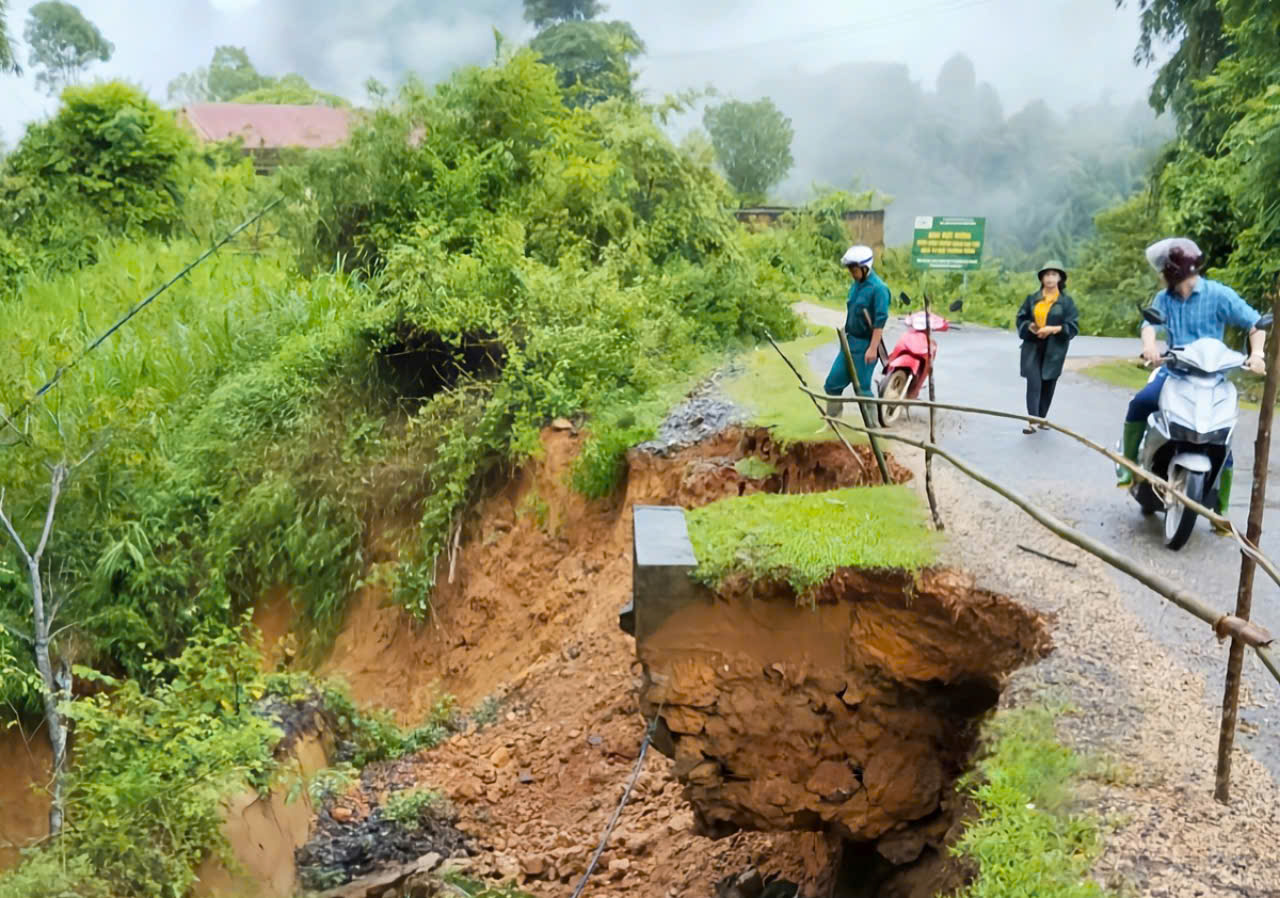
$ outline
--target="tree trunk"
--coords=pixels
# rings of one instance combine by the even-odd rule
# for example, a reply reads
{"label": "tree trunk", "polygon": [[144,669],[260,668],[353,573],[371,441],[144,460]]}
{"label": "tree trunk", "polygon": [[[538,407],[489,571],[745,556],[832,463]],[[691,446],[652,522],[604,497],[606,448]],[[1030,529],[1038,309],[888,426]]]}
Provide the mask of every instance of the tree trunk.
{"label": "tree trunk", "polygon": [[0,491],[0,520],[26,566],[32,595],[33,632],[31,637],[34,661],[42,682],[42,696],[46,726],[52,752],[52,802],[49,816],[50,834],[56,836],[62,828],[64,815],[64,783],[67,749],[67,726],[59,708],[59,703],[69,697],[70,679],[55,672],[51,651],[52,631],[56,609],[47,607],[40,567],[40,563],[50,538],[57,502],[69,469],[64,463],[53,467],[50,496],[43,530],[34,552],[29,552],[10,520],[4,513],[2,505],[3,495]]}
{"label": "tree trunk", "polygon": [[33,560],[28,564],[35,616],[34,660],[43,684],[43,702],[45,722],[52,751],[52,800],[49,817],[50,835],[57,835],[62,827],[63,817],[63,788],[67,743],[66,725],[59,709],[60,703],[67,695],[55,676],[50,651],[49,623],[45,614],[41,577],[37,562]]}

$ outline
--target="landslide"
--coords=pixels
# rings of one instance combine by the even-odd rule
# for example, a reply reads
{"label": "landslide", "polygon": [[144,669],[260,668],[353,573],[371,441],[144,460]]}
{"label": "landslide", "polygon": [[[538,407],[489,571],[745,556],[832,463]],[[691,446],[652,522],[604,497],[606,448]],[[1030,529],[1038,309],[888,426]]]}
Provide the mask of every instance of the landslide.
{"label": "landslide", "polygon": [[[674,759],[652,752],[599,868],[592,894],[714,895],[717,883],[750,868],[815,888],[863,849],[841,847],[850,838],[873,852],[876,863],[930,866],[912,893],[912,871],[897,871],[901,894],[924,894],[955,872],[938,873],[944,841],[955,822],[949,787],[962,770],[975,737],[974,719],[994,705],[1006,672],[1048,651],[1043,621],[955,571],[927,570],[918,576],[841,570],[815,591],[816,611],[785,584],[730,580],[714,603],[673,620],[637,659],[635,642],[618,629],[617,611],[631,598],[630,508],[635,504],[675,504],[690,507],[757,492],[822,492],[880,482],[874,462],[864,446],[857,461],[840,444],[818,443],[779,447],[765,429],[732,429],[691,447],[662,451],[631,450],[623,493],[613,501],[588,501],[566,485],[585,436],[564,428],[544,430],[541,458],[498,487],[464,522],[455,559],[444,559],[429,623],[412,619],[389,601],[385,588],[365,585],[323,670],[346,678],[359,701],[393,707],[407,723],[417,719],[443,692],[456,695],[464,708],[482,708],[465,730],[436,749],[367,769],[359,788],[325,808],[325,832],[360,826],[406,783],[441,791],[455,804],[459,827],[470,839],[472,873],[517,881],[535,895],[562,895],[580,877],[630,775],[644,733],[645,720],[661,708]],[[396,530],[384,526],[370,556],[394,557]],[[658,683],[653,673],[664,659],[679,658],[679,675]],[[742,459],[768,462],[760,468],[743,467]]]}
{"label": "landslide", "polygon": [[[393,603],[387,586],[368,582],[356,593],[345,623],[319,672],[343,676],[357,702],[394,709],[406,723],[422,719],[442,691],[455,695],[464,707],[478,703],[537,662],[555,657],[582,634],[586,615],[603,609],[607,619],[630,597],[630,508],[635,504],[664,504],[696,507],[724,498],[760,492],[811,492],[880,482],[870,451],[858,446],[858,462],[836,443],[777,445],[766,430],[734,428],[696,445],[660,453],[634,449],[627,454],[627,475],[618,499],[591,501],[571,488],[568,475],[588,436],[574,431],[546,429],[541,436],[542,457],[517,471],[463,521],[455,557],[442,559],[429,621],[418,621]],[[375,522],[363,550],[371,566],[394,560],[416,523],[409,517]],[[278,643],[290,618],[288,590],[273,592],[256,612],[269,644]],[[737,462],[750,457],[768,460],[777,470],[761,479],[739,472]],[[908,473],[895,463],[892,471],[904,480]]]}
{"label": "landslide", "polygon": [[[563,895],[564,883],[583,872],[636,757],[645,726],[637,700],[640,672],[631,638],[619,631],[616,615],[631,595],[630,508],[635,504],[681,504],[693,507],[727,497],[781,489],[809,492],[879,482],[870,451],[860,450],[857,462],[838,444],[778,446],[764,429],[734,429],[690,447],[660,452],[631,450],[624,489],[615,500],[588,501],[568,487],[568,474],[586,436],[567,430],[547,429],[541,434],[542,456],[499,487],[465,521],[455,562],[444,558],[430,622],[418,622],[389,601],[385,587],[364,586],[322,670],[346,678],[357,701],[392,707],[407,723],[418,719],[443,692],[455,695],[463,708],[486,707],[492,723],[471,726],[434,750],[367,770],[359,788],[327,809],[326,831],[336,818],[358,827],[401,785],[410,782],[445,793],[458,809],[459,828],[471,836],[476,873],[517,878],[536,895]],[[811,834],[741,834],[719,842],[688,838],[695,820],[666,759],[653,751],[603,863],[593,894],[713,894],[716,881],[753,865],[801,881],[824,867],[828,853],[822,838]],[[368,548],[372,557],[392,557],[401,532],[389,523]],[[755,479],[740,472],[738,462],[747,457],[767,459],[777,470]],[[260,607],[259,617],[280,632],[282,595]]]}

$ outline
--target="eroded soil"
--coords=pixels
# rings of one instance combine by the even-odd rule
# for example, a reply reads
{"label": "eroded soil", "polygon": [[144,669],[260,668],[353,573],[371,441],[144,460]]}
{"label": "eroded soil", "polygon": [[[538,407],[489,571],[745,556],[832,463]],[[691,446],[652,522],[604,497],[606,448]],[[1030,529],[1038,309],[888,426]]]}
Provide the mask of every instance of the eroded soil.
{"label": "eroded soil", "polygon": [[[337,814],[357,826],[397,782],[408,780],[449,794],[471,843],[473,873],[517,882],[536,895],[560,895],[583,874],[635,764],[655,696],[637,700],[651,683],[616,615],[631,596],[630,507],[634,504],[698,505],[756,491],[813,491],[880,482],[868,450],[854,460],[838,442],[778,448],[763,430],[732,430],[692,447],[632,452],[622,501],[589,503],[568,490],[566,476],[581,439],[566,431],[544,433],[545,455],[478,508],[466,524],[451,583],[437,591],[434,622],[416,625],[370,590],[362,596],[327,666],[349,677],[359,699],[395,707],[409,723],[444,691],[471,708],[484,700],[499,708],[495,722],[457,734],[440,748],[368,772],[363,790],[338,803]],[[592,884],[592,895],[714,895],[717,884],[750,868],[816,888],[830,875],[838,852],[830,830],[884,839],[884,855],[901,864],[935,850],[950,825],[942,799],[972,740],[967,718],[993,703],[1002,673],[1047,649],[1040,620],[948,573],[928,574],[915,588],[912,608],[901,596],[908,584],[891,578],[880,585],[851,573],[831,583],[816,612],[797,607],[794,596],[777,596],[776,606],[812,639],[815,619],[837,636],[827,667],[797,659],[792,670],[756,665],[752,700],[730,688],[741,722],[754,715],[780,731],[792,729],[820,688],[823,707],[841,706],[844,722],[835,728],[862,757],[862,776],[872,784],[854,804],[874,794],[876,810],[857,823],[853,814],[738,815],[743,802],[725,801],[723,792],[687,792],[680,783],[681,765],[652,749]],[[800,782],[834,797],[854,774],[836,776],[817,745],[805,748],[815,762]],[[734,463],[747,455],[772,463],[775,472],[758,480],[740,475]],[[783,641],[766,624],[739,633],[734,646]],[[918,635],[904,641],[892,635],[905,618],[919,622]],[[706,627],[729,631],[747,624],[732,615],[728,625],[709,618]],[[885,593],[880,602],[847,602],[857,591]],[[743,594],[733,600],[761,610],[775,604]],[[849,667],[846,646],[859,639],[867,645]],[[861,699],[868,709],[855,723],[847,703]],[[729,832],[744,824],[794,832]],[[692,720],[702,701],[679,703]],[[908,820],[925,836],[900,836]],[[973,636],[988,625],[996,636],[979,642]],[[922,786],[892,785],[923,774]],[[807,722],[793,737],[809,744]],[[907,660],[923,647],[923,661]]]}

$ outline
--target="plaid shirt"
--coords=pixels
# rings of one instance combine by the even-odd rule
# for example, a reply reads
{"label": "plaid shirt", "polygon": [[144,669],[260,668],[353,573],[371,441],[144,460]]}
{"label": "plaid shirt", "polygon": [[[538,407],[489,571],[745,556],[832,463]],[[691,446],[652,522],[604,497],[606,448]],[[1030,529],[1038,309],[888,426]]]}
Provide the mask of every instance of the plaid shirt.
{"label": "plaid shirt", "polygon": [[[1211,279],[1200,277],[1194,290],[1186,300],[1166,289],[1157,294],[1152,306],[1164,314],[1166,320],[1163,326],[1169,347],[1183,347],[1200,338],[1209,337],[1222,340],[1225,325],[1230,324],[1247,331],[1253,328],[1260,317],[1259,313],[1249,306],[1232,288]],[[1152,327],[1144,322],[1142,327]]]}

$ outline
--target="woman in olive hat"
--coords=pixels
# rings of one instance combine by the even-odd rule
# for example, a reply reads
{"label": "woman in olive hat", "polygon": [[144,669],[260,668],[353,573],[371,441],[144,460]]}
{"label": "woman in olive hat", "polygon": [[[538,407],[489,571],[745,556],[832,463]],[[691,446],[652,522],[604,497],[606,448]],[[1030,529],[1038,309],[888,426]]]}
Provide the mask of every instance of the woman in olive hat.
{"label": "woman in olive hat", "polygon": [[[1021,353],[1021,374],[1026,380],[1026,400],[1028,416],[1046,417],[1066,358],[1069,341],[1078,334],[1078,315],[1075,303],[1066,291],[1067,273],[1063,265],[1055,260],[1046,263],[1038,272],[1041,288],[1026,297],[1017,315],[1017,333],[1022,340]],[[1029,421],[1023,432],[1028,435],[1035,432]]]}

